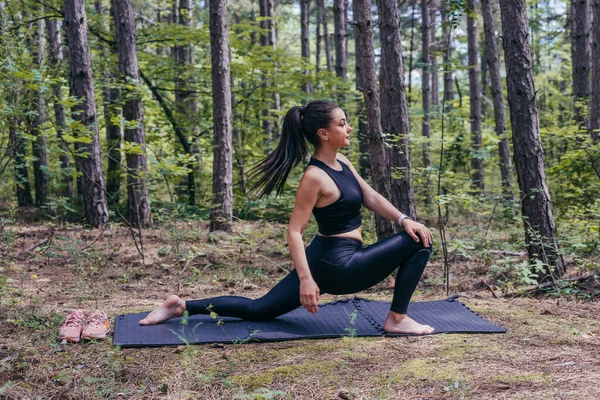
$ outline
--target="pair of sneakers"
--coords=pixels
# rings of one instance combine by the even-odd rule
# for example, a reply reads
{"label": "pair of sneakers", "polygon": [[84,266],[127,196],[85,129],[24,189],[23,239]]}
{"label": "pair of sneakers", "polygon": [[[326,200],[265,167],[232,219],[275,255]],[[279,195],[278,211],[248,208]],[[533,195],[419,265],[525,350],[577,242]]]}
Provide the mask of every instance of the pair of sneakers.
{"label": "pair of sneakers", "polygon": [[105,338],[110,330],[110,324],[107,315],[102,310],[93,310],[85,319],[84,314],[81,310],[70,310],[67,315],[64,323],[59,332],[59,339],[65,341],[76,343],[83,339],[93,340],[94,339],[101,339]]}

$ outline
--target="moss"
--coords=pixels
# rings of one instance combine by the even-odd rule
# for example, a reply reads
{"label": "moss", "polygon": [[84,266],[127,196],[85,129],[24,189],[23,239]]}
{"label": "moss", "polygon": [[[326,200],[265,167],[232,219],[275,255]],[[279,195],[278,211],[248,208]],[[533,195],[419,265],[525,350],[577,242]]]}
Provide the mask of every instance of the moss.
{"label": "moss", "polygon": [[[399,366],[388,373],[380,379],[387,379],[385,383],[403,381],[410,386],[422,386],[432,381],[443,383],[458,381],[468,381],[467,377],[458,369],[456,364],[452,363],[442,362],[436,359],[416,359],[406,361]],[[406,379],[412,379],[414,382],[407,382]]]}
{"label": "moss", "polygon": [[336,353],[342,350],[350,350],[353,346],[353,344],[346,341],[324,341],[314,342],[314,341],[303,346],[296,346],[283,349],[280,349],[269,352],[269,356],[280,359],[287,358],[296,355],[314,354],[325,353],[329,354],[332,353]]}
{"label": "moss", "polygon": [[293,380],[314,374],[318,374],[320,382],[333,381],[337,380],[332,374],[340,368],[342,362],[338,361],[314,362],[281,366],[251,375],[241,375],[228,377],[232,383],[243,387],[247,389],[255,389],[273,384],[277,380]]}
{"label": "moss", "polygon": [[501,382],[512,384],[527,383],[547,383],[547,377],[545,377],[543,373],[530,373],[526,374],[509,374],[499,375],[492,378],[492,381]]}

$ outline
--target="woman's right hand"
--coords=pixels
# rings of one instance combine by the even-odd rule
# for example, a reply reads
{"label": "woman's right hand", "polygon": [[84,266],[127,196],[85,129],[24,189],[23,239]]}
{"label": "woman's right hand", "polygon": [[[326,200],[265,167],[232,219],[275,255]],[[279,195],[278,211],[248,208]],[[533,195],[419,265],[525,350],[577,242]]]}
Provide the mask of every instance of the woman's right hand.
{"label": "woman's right hand", "polygon": [[306,279],[300,281],[300,300],[302,305],[305,309],[311,313],[318,313],[318,303],[320,295],[320,290],[316,282],[312,279]]}

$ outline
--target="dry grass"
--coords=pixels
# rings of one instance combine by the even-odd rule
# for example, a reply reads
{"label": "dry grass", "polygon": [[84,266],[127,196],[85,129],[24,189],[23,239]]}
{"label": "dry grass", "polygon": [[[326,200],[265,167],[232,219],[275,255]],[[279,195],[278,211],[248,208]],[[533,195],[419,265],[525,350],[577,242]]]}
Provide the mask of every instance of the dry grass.
{"label": "dry grass", "polygon": [[[55,337],[67,309],[100,307],[113,317],[120,313],[147,310],[158,304],[169,292],[188,298],[234,293],[252,297],[261,295],[292,267],[287,253],[284,227],[265,223],[237,223],[233,235],[211,235],[203,224],[180,222],[143,232],[147,265],[143,266],[126,229],[116,226],[102,233],[74,228],[53,228],[39,224],[10,226],[12,236],[4,235],[0,248],[1,276],[9,278],[0,284],[0,398],[17,399],[167,398],[172,399],[287,398],[298,399],[600,399],[600,303],[548,299],[496,299],[483,287],[488,281],[489,260],[478,257],[453,263],[453,292],[461,291],[470,297],[462,300],[473,310],[509,330],[506,335],[439,335],[415,338],[361,338],[222,345],[208,345],[173,348],[119,350],[106,341],[68,345],[59,343]],[[441,260],[433,258],[425,282],[420,285],[415,300],[444,298],[440,284]],[[391,280],[360,295],[372,299],[389,300]],[[26,251],[44,239],[50,239],[40,247]],[[335,297],[324,296],[323,302]]]}

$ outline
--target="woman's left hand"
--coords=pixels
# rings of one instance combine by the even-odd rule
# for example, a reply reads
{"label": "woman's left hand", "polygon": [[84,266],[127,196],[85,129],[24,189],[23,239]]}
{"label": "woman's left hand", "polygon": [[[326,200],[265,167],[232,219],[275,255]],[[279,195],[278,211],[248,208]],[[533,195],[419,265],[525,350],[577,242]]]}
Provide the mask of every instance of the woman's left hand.
{"label": "woman's left hand", "polygon": [[[420,223],[407,218],[402,221],[403,228],[404,227],[406,232],[417,242],[419,242],[419,236],[423,239],[423,244],[425,248],[429,247],[432,243],[432,234],[427,227]],[[417,232],[419,235],[417,237]]]}

